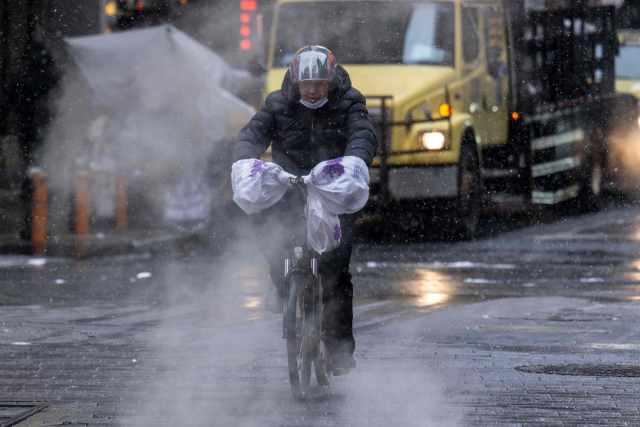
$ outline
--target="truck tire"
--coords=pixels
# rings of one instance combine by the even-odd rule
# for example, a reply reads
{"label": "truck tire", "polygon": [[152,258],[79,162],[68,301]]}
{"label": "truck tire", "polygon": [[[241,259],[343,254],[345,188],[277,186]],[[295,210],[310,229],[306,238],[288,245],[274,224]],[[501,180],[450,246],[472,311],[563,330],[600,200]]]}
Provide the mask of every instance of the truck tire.
{"label": "truck tire", "polygon": [[480,212],[481,198],[481,193],[479,163],[477,155],[474,148],[470,145],[463,145],[460,157],[458,173],[458,196],[456,199],[454,207],[455,212],[453,217],[454,225],[454,229],[456,237],[464,240],[471,239],[477,236]]}
{"label": "truck tire", "polygon": [[594,149],[588,158],[582,173],[580,183],[580,188],[577,199],[578,209],[583,212],[594,212],[600,210],[602,203],[602,185],[604,173],[604,157],[599,149]]}

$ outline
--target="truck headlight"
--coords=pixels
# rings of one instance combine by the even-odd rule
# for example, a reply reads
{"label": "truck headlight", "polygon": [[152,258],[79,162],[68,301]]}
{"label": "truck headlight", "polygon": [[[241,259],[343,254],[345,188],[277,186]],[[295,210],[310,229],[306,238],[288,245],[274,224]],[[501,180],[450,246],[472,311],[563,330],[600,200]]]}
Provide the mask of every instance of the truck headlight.
{"label": "truck headlight", "polygon": [[421,143],[423,148],[434,151],[441,150],[445,147],[446,138],[443,132],[435,131],[433,132],[427,132],[423,133],[420,137]]}
{"label": "truck headlight", "polygon": [[110,1],[112,2],[107,3],[105,7],[105,14],[108,16],[112,16],[116,15],[117,11],[117,6],[115,2],[114,1]]}

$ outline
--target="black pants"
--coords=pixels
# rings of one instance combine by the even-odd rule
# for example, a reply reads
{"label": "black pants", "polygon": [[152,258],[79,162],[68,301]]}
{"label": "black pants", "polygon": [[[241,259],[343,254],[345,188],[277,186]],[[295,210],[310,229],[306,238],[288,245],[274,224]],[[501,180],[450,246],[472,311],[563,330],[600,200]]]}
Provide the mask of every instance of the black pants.
{"label": "black pants", "polygon": [[[334,251],[324,254],[319,263],[319,271],[322,280],[324,309],[323,318],[323,328],[325,332],[325,345],[331,350],[345,351],[353,353],[355,346],[352,329],[353,311],[353,289],[352,278],[349,267],[355,233],[355,223],[359,213],[348,215],[339,215],[342,234],[340,244]],[[274,284],[282,290],[284,286],[284,252],[291,245],[290,238],[295,232],[297,217],[304,207],[305,201],[296,192],[288,192],[280,202],[256,215],[261,251],[269,265],[270,276]]]}

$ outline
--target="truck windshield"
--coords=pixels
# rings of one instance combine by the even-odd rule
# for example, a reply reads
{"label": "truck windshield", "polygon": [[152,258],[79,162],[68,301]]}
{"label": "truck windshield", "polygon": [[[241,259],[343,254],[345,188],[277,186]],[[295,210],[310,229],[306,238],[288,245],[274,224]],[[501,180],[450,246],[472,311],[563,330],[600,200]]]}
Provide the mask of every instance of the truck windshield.
{"label": "truck windshield", "polygon": [[303,46],[314,44],[325,46],[333,52],[339,63],[346,64],[420,64],[450,66],[454,66],[454,8],[452,2],[411,2],[382,0],[384,1],[335,1],[284,3],[279,8],[273,66],[278,67],[288,66],[294,53]]}
{"label": "truck windshield", "polygon": [[616,77],[622,79],[640,79],[640,45],[629,45],[625,46],[621,46],[619,55],[615,59]]}

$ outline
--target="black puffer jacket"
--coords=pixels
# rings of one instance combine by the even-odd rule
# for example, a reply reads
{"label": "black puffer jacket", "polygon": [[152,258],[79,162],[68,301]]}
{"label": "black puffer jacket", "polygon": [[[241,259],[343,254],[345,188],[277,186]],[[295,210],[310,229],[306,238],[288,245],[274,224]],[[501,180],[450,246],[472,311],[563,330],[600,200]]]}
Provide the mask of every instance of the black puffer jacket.
{"label": "black puffer jacket", "polygon": [[233,149],[233,161],[260,157],[272,143],[272,159],[286,171],[298,176],[308,174],[313,167],[322,161],[349,155],[361,157],[368,166],[372,162],[377,147],[376,136],[365,105],[365,99],[360,92],[353,88],[348,73],[338,65],[336,78],[330,83],[327,105],[315,110],[306,107],[299,103],[300,95],[297,85],[292,84],[287,71],[281,89],[273,92],[267,98],[265,104],[240,132]]}

